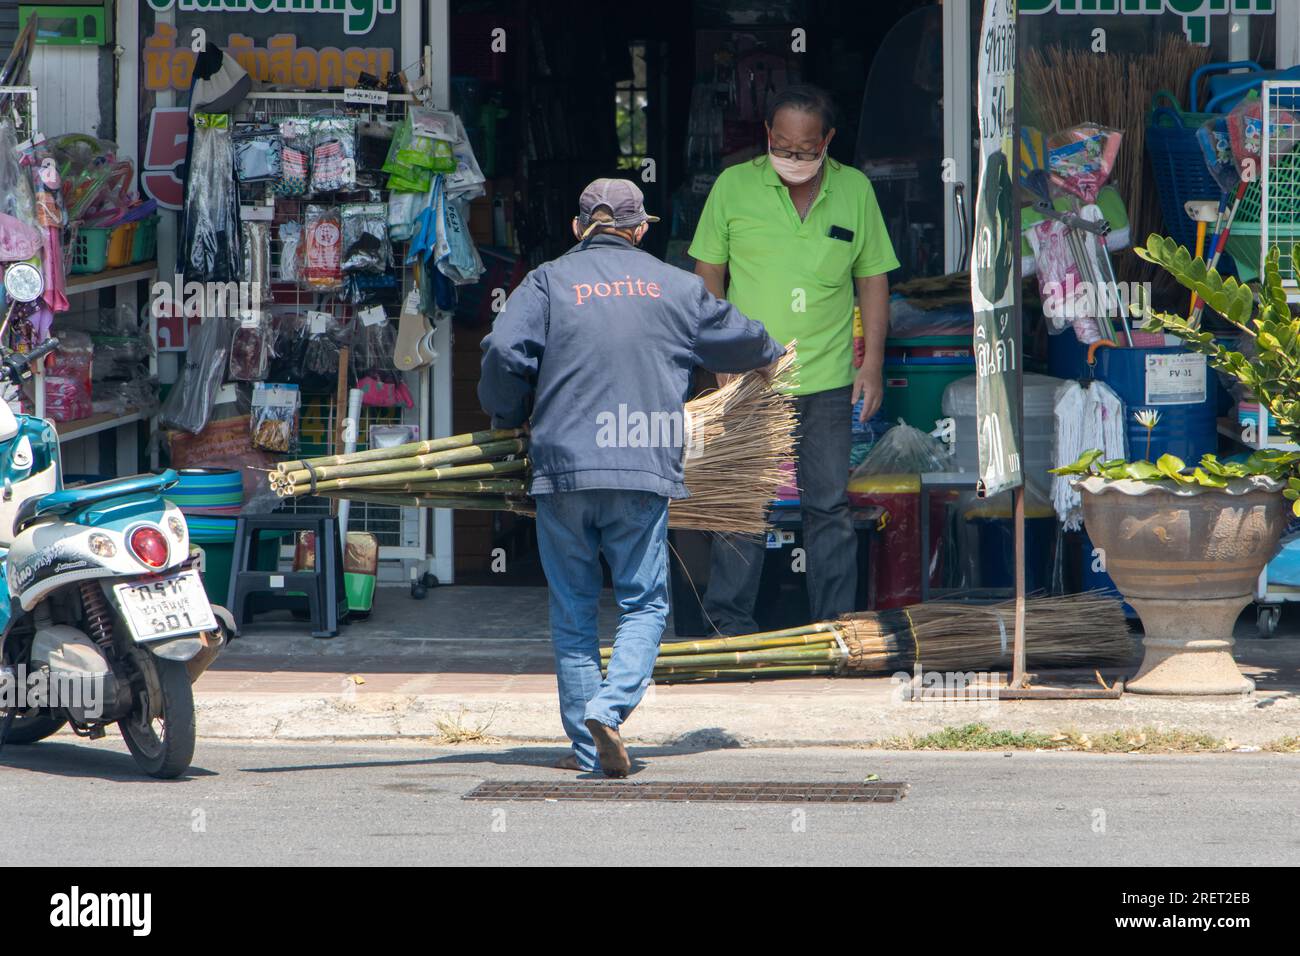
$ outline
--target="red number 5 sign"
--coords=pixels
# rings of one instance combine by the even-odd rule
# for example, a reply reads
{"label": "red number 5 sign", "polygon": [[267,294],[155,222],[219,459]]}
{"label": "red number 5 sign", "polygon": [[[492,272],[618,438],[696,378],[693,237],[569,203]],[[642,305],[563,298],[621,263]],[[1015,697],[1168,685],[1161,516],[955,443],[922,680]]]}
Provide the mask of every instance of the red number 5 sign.
{"label": "red number 5 sign", "polygon": [[151,112],[143,163],[142,190],[162,208],[180,210],[183,206],[183,183],[179,175],[179,168],[185,160],[188,137],[188,110],[184,107],[156,108]]}

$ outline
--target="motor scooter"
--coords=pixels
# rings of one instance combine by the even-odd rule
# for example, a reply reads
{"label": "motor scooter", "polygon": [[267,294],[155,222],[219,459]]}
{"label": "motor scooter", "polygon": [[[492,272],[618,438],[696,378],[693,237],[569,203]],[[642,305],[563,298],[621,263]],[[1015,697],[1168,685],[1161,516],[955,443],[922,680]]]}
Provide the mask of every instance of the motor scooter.
{"label": "motor scooter", "polygon": [[[138,765],[150,776],[172,778],[184,773],[192,761],[196,737],[193,682],[211,664],[235,628],[230,613],[209,603],[191,549],[184,515],[164,497],[179,477],[173,470],[69,488],[63,487],[58,437],[52,422],[13,413],[6,402],[0,406],[0,746],[36,743],[68,725],[77,735],[99,740],[115,722]],[[54,339],[23,355],[0,348],[0,379],[20,385],[59,343]],[[10,301],[32,301],[40,295],[41,273],[27,263],[10,263],[3,284]]]}

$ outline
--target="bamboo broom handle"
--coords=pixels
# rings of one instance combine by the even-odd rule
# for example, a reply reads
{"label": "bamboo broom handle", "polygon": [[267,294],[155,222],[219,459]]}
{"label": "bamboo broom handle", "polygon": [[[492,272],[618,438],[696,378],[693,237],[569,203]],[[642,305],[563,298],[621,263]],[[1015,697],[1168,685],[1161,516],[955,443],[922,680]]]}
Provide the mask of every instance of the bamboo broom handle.
{"label": "bamboo broom handle", "polygon": [[828,646],[819,648],[781,649],[716,654],[682,655],[656,661],[655,671],[687,670],[722,666],[743,666],[748,664],[797,663],[827,662],[836,661],[845,656],[837,647]]}
{"label": "bamboo broom handle", "polygon": [[[659,656],[666,656],[730,650],[753,649],[797,645],[803,643],[822,643],[833,638],[838,629],[834,624],[826,622],[781,630],[686,642],[676,642],[660,645]],[[602,647],[602,654],[607,655],[611,649]]]}
{"label": "bamboo broom handle", "polygon": [[[359,478],[340,478],[316,483],[315,492],[338,489],[378,490],[411,482],[431,483],[443,479],[471,478],[519,472],[526,469],[528,463],[524,460],[506,462],[487,462],[425,470],[416,470],[385,475]],[[290,493],[296,496],[313,493],[309,483],[294,485]]]}
{"label": "bamboo broom handle", "polygon": [[[522,452],[528,447],[524,440],[515,439],[478,445],[472,445],[428,454],[389,459],[381,461],[353,462],[340,465],[313,467],[317,481],[327,480],[343,477],[356,477],[420,469],[447,464],[472,462],[477,459],[492,459]],[[312,474],[307,469],[284,472],[284,479],[293,484],[309,483]]]}
{"label": "bamboo broom handle", "polygon": [[307,463],[315,467],[369,461],[380,461],[395,457],[408,457],[490,442],[523,437],[522,429],[494,429],[420,441],[386,448],[369,449],[346,455],[334,455],[279,463],[276,470],[282,474],[291,471],[304,470]]}
{"label": "bamboo broom handle", "polygon": [[414,507],[445,508],[461,510],[520,511],[518,504],[503,497],[476,497],[470,496],[441,498],[427,495],[413,494],[382,494],[359,492],[325,492],[323,497],[346,497],[355,502],[363,502],[375,505],[393,507]]}

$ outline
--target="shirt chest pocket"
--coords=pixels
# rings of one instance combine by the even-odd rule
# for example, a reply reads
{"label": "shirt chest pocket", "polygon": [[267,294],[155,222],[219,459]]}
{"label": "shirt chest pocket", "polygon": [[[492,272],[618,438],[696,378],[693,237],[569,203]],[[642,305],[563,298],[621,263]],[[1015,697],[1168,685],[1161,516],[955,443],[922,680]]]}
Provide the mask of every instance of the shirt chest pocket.
{"label": "shirt chest pocket", "polygon": [[814,244],[812,251],[813,273],[818,281],[825,285],[838,287],[851,281],[851,269],[854,256],[854,243],[823,235],[812,240]]}

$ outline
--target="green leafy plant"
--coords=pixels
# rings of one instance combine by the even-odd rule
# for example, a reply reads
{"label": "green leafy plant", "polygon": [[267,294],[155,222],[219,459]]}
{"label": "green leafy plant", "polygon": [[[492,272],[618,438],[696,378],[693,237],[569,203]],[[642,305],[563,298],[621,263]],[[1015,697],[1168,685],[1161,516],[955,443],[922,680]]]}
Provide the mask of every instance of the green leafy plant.
{"label": "green leafy plant", "polygon": [[[1249,357],[1224,345],[1188,317],[1153,310],[1142,294],[1131,307],[1132,314],[1145,320],[1144,330],[1174,334],[1191,350],[1206,356],[1209,364],[1240,382],[1276,420],[1276,432],[1288,443],[1300,444],[1300,318],[1291,314],[1279,267],[1280,252],[1275,245],[1265,258],[1257,301],[1255,290],[1231,277],[1223,278],[1202,259],[1170,239],[1152,233],[1145,246],[1134,250],[1141,258],[1164,268],[1180,285],[1191,291],[1253,341],[1255,356]],[[1293,501],[1293,511],[1300,516],[1300,455],[1268,450],[1253,454],[1250,459],[1268,470],[1252,472],[1287,481],[1286,497]],[[1203,459],[1199,470],[1212,478],[1238,477],[1209,469]],[[1300,255],[1299,244],[1292,249],[1293,259]]]}
{"label": "green leafy plant", "polygon": [[1198,465],[1190,467],[1181,459],[1170,454],[1162,455],[1156,462],[1115,459],[1101,461],[1102,450],[1092,449],[1085,452],[1072,464],[1050,470],[1055,475],[1082,477],[1096,476],[1109,480],[1125,479],[1151,483],[1169,482],[1182,485],[1196,485],[1213,488],[1225,488],[1230,479],[1262,476],[1281,481],[1288,478],[1300,457],[1300,453],[1264,449],[1256,451],[1244,462],[1222,462],[1213,454],[1204,455]]}

